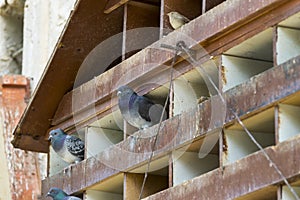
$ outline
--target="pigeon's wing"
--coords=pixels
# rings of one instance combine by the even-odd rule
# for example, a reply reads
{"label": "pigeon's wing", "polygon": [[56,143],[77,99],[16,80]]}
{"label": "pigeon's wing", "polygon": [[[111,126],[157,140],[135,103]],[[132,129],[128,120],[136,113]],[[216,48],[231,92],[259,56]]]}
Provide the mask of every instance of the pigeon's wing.
{"label": "pigeon's wing", "polygon": [[151,100],[143,96],[138,96],[137,100],[136,101],[137,105],[138,103],[138,112],[141,117],[147,121],[151,122],[150,112],[149,114],[150,108],[154,105],[155,105]]}
{"label": "pigeon's wing", "polygon": [[64,197],[64,199],[62,200],[83,200],[80,198],[72,196],[67,196],[69,197]]}
{"label": "pigeon's wing", "polygon": [[178,13],[175,13],[174,17],[175,17],[180,20],[184,22],[185,23],[187,23],[191,20],[189,19],[183,15]]}
{"label": "pigeon's wing", "polygon": [[182,16],[181,16],[184,22],[187,23],[191,20],[187,18],[188,17]]}
{"label": "pigeon's wing", "polygon": [[75,156],[76,156],[83,159],[84,157],[84,143],[81,139],[74,136],[67,136],[66,139],[66,143],[68,151]]}

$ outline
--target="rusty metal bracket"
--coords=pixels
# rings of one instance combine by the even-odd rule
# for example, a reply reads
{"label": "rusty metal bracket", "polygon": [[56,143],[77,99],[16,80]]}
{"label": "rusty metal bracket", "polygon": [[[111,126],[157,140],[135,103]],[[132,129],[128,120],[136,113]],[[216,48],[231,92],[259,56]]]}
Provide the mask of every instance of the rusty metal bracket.
{"label": "rusty metal bracket", "polygon": [[184,41],[181,40],[176,43],[176,46],[174,46],[166,44],[161,44],[161,47],[164,48],[176,51],[176,52],[185,53],[187,51],[189,55],[187,56],[191,55],[195,60],[196,51],[189,48],[187,46]]}

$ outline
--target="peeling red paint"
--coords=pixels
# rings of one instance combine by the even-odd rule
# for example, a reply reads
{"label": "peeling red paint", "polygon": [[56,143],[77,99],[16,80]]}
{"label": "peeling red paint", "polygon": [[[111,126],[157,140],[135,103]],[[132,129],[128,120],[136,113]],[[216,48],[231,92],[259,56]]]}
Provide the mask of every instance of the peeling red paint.
{"label": "peeling red paint", "polygon": [[[28,152],[18,149],[14,149],[11,143],[13,137],[12,133],[20,118],[26,106],[25,99],[29,99],[28,98],[30,94],[29,87],[29,80],[23,76],[17,75],[6,75],[0,78],[0,90],[1,94],[0,99],[0,104],[1,106],[0,111],[4,121],[3,131],[4,135],[5,149],[8,166],[8,171],[10,179],[10,187],[12,198],[12,200],[37,200],[40,193],[40,182],[38,158],[38,153]],[[6,173],[5,171],[0,173]]]}

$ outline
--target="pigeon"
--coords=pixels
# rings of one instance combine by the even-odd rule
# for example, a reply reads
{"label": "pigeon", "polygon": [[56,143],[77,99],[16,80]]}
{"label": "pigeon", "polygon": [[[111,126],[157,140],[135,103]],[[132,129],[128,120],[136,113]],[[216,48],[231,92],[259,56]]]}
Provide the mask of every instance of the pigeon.
{"label": "pigeon", "polygon": [[68,196],[64,191],[58,188],[54,187],[52,187],[47,194],[46,197],[48,196],[52,197],[53,200],[83,200],[80,198],[72,196]]}
{"label": "pigeon", "polygon": [[173,11],[174,12],[171,12],[167,14],[169,18],[169,21],[172,27],[172,28],[177,29],[178,29],[182,26],[190,21],[187,17],[184,16],[177,12]]}
{"label": "pigeon", "polygon": [[[131,125],[139,129],[144,129],[156,124],[160,121],[161,115],[163,110],[161,105],[160,104],[156,104],[145,96],[140,96],[129,87],[127,86],[122,86],[117,89],[118,103],[119,108],[124,119]],[[166,115],[164,115],[164,120],[166,117]]]}
{"label": "pigeon", "polygon": [[58,128],[59,129],[52,130],[50,131],[49,136],[49,140],[54,151],[64,160],[69,163],[76,163],[83,160],[84,156],[84,151],[85,147],[84,143],[80,138],[66,134],[62,129]]}

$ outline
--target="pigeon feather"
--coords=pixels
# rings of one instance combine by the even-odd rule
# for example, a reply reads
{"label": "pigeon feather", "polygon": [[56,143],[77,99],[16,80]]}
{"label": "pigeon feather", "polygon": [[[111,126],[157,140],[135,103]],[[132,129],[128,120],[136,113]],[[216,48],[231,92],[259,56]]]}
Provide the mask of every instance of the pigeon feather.
{"label": "pigeon feather", "polygon": [[84,142],[79,138],[71,135],[67,135],[62,129],[56,129],[49,132],[49,139],[51,143],[51,145],[54,151],[64,160],[69,163],[79,162],[79,161],[83,160],[84,156]]}
{"label": "pigeon feather", "polygon": [[66,143],[68,151],[75,156],[83,159],[84,157],[84,142],[79,138],[72,136],[67,136],[66,139]]}
{"label": "pigeon feather", "polygon": [[83,199],[73,196],[69,196],[62,190],[60,188],[52,187],[49,191],[46,196],[48,196],[52,197],[53,200],[81,200]]}
{"label": "pigeon feather", "polygon": [[118,103],[121,113],[126,121],[133,126],[142,129],[149,127],[157,123],[160,118],[162,111],[160,104],[156,104],[148,98],[144,96],[140,96],[129,87],[127,86],[120,86],[117,91],[118,99]]}

